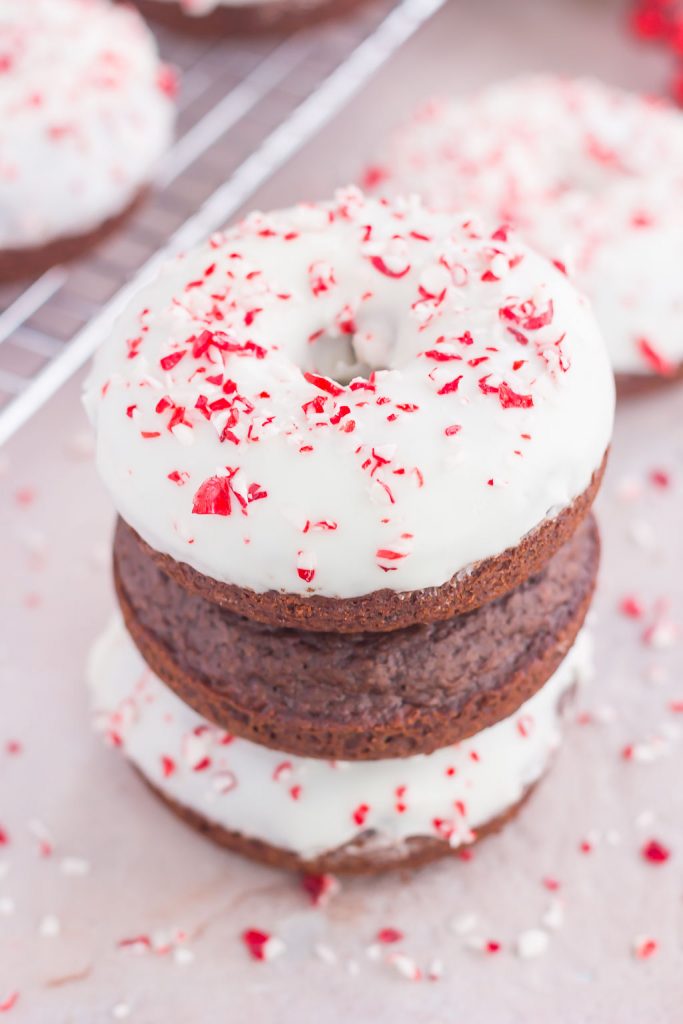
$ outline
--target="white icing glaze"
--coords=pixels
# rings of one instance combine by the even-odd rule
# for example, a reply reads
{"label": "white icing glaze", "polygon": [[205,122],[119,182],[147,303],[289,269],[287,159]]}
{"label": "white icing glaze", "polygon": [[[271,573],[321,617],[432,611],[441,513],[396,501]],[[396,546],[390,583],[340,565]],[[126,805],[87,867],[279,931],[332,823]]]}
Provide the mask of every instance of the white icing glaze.
{"label": "white icing glaze", "polygon": [[[612,375],[591,311],[563,274],[521,244],[477,227],[473,220],[427,213],[417,201],[380,204],[349,188],[331,203],[252,217],[172,264],[134,299],[98,353],[86,390],[86,405],[97,431],[97,466],[122,516],[154,547],[214,578],[261,592],[271,589],[348,598],[387,587],[404,592],[441,584],[476,561],[502,552],[584,492],[610,441],[614,400]],[[345,388],[308,371],[343,373],[355,379]]]}
{"label": "white icing glaze", "polygon": [[174,115],[172,72],[159,63],[155,42],[139,15],[131,8],[99,0],[0,0],[0,249],[39,246],[60,237],[85,233],[123,210],[152,178],[157,162],[171,140]]}
{"label": "white icing glaze", "polygon": [[683,115],[669,103],[630,93],[587,79],[570,80],[549,76],[529,76],[495,85],[467,99],[431,102],[390,142],[386,159],[369,173],[382,193],[419,192],[427,202],[440,209],[473,208],[516,224],[530,243],[567,266],[574,280],[592,301],[616,372],[642,374],[665,372],[683,363],[683,301],[678,272],[683,263]]}
{"label": "white icing glaze", "polygon": [[91,658],[89,677],[96,725],[162,793],[222,827],[309,858],[352,841],[368,830],[374,830],[373,846],[392,846],[411,836],[441,836],[457,846],[474,838],[471,832],[515,805],[544,772],[561,739],[561,697],[586,674],[591,660],[587,635],[582,633],[560,667],[543,688],[512,715],[459,744],[425,755],[379,761],[333,762],[284,754],[228,735],[190,710],[152,674],[117,618],[96,645]]}

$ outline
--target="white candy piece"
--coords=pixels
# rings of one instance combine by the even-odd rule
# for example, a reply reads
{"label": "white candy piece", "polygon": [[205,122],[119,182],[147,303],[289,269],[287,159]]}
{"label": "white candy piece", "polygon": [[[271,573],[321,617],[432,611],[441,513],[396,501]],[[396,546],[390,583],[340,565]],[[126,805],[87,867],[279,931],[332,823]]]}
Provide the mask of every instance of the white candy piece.
{"label": "white candy piece", "polygon": [[542,955],[546,952],[549,942],[549,937],[547,932],[539,928],[530,928],[523,932],[518,936],[516,946],[517,952],[520,958],[526,959],[535,958]]}

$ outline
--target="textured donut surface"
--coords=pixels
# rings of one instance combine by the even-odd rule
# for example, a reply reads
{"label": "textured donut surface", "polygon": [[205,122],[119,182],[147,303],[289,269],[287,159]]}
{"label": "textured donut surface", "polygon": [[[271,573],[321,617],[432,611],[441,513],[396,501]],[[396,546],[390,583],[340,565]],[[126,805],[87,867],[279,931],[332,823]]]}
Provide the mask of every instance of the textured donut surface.
{"label": "textured donut surface", "polygon": [[201,716],[239,736],[279,750],[310,757],[357,760],[425,754],[460,741],[507,716],[542,687],[567,654],[584,622],[595,584],[599,558],[599,543],[595,521],[589,516],[566,545],[550,559],[542,571],[502,597],[464,615],[456,615],[441,623],[384,632],[345,634],[266,626],[226,611],[180,586],[143,554],[130,530],[119,522],[114,543],[114,581],[119,604],[128,631],[147,664],[162,681]]}

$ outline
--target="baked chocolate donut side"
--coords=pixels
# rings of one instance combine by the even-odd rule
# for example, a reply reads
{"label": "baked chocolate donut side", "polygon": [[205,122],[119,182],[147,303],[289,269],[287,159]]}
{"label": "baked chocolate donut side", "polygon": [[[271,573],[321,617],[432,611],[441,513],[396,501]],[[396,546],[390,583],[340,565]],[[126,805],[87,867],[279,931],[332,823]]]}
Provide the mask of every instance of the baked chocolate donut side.
{"label": "baked chocolate donut side", "polygon": [[569,650],[584,620],[593,592],[599,560],[599,536],[592,516],[542,570],[512,592],[472,612],[442,622],[385,633],[345,634],[306,632],[270,627],[237,616],[185,589],[159,568],[137,541],[136,535],[120,520],[116,533],[114,574],[119,601],[127,627],[146,662],[163,681],[202,716],[233,733],[272,748],[311,757],[357,760],[410,756],[453,744],[513,713],[547,681]]}

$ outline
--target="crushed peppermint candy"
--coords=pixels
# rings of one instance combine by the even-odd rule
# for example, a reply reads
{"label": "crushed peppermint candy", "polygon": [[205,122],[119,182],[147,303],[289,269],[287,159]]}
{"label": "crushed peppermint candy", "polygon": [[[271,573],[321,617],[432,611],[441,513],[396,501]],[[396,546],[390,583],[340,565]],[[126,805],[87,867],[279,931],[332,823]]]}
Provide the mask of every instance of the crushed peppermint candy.
{"label": "crushed peppermint candy", "polygon": [[548,934],[545,930],[538,928],[531,928],[519,934],[516,941],[516,951],[519,957],[523,959],[535,958],[541,956],[547,951],[549,943],[549,938]]}
{"label": "crushed peppermint candy", "polygon": [[635,958],[639,960],[647,960],[654,956],[659,951],[659,944],[657,940],[649,936],[641,935],[633,939],[632,947],[632,951]]}
{"label": "crushed peppermint candy", "polygon": [[252,959],[259,961],[270,961],[282,955],[286,949],[284,942],[277,937],[259,929],[247,929],[242,934],[241,938]]}
{"label": "crushed peppermint candy", "polygon": [[8,1013],[15,1008],[19,1000],[19,991],[12,991],[6,996],[0,998],[0,1013]]}
{"label": "crushed peppermint candy", "polygon": [[419,981],[423,978],[423,973],[421,969],[410,956],[402,953],[392,953],[387,956],[387,962],[391,968],[395,971],[402,977],[410,981]]}
{"label": "crushed peppermint candy", "polygon": [[304,874],[301,880],[303,890],[309,895],[312,903],[315,907],[325,907],[334,896],[339,893],[341,887],[339,881],[334,875],[328,874]]}
{"label": "crushed peppermint candy", "polygon": [[669,860],[671,852],[666,846],[656,839],[651,839],[642,847],[641,851],[643,858],[653,864],[662,864]]}

